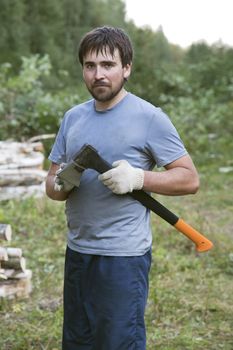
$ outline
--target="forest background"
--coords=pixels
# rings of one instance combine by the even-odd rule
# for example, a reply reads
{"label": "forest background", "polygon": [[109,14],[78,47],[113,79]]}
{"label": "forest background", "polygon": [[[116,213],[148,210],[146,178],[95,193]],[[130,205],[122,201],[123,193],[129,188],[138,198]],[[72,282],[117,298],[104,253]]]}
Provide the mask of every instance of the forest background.
{"label": "forest background", "polygon": [[178,129],[188,149],[194,155],[201,155],[199,161],[203,162],[218,159],[229,154],[227,161],[231,161],[231,153],[228,149],[233,149],[232,127],[233,61],[233,48],[219,43],[210,46],[203,42],[195,43],[185,50],[168,42],[161,27],[155,32],[148,28],[137,28],[132,21],[126,21],[125,4],[120,0],[50,0],[46,1],[16,0],[1,0],[0,23],[0,138],[25,138],[39,133],[56,132],[61,119],[66,109],[72,105],[84,101],[88,96],[82,81],[82,73],[77,58],[77,46],[82,35],[93,27],[105,24],[119,26],[125,29],[132,39],[135,52],[133,73],[127,86],[129,90],[154,104],[162,107],[171,117]]}
{"label": "forest background", "polygon": [[[126,20],[125,3],[121,0],[0,0],[0,140],[26,140],[34,135],[56,133],[62,118],[67,109],[90,98],[82,81],[82,71],[77,59],[77,45],[83,34],[96,26],[110,25],[123,27],[131,37],[135,51],[132,75],[125,88],[152,103],[163,108],[177,128],[199,171],[202,183],[199,195],[182,199],[162,198],[162,200],[205,231],[215,243],[214,250],[201,257],[195,253],[184,239],[170,233],[166,225],[154,217],[155,256],[151,274],[151,290],[147,314],[148,336],[148,349],[154,350],[156,344],[158,349],[207,349],[232,349],[232,299],[231,295],[233,267],[232,223],[233,118],[233,48],[218,42],[210,46],[202,40],[185,49],[170,43],[160,27],[156,32],[148,27],[139,28],[132,21]],[[9,222],[18,234],[16,242],[28,249],[28,259],[34,274],[34,290],[29,303],[1,303],[0,315],[3,319],[1,326],[5,335],[0,341],[1,349],[57,349],[60,345],[62,277],[63,252],[65,240],[61,233],[65,231],[65,221],[55,219],[63,216],[63,206],[44,199],[40,201],[30,199],[21,202],[20,207],[15,200],[3,202],[0,209],[0,221]],[[52,143],[48,141],[45,146],[47,156]],[[36,247],[32,255],[31,246]],[[191,295],[194,290],[196,298]],[[38,213],[41,219],[38,224]]]}

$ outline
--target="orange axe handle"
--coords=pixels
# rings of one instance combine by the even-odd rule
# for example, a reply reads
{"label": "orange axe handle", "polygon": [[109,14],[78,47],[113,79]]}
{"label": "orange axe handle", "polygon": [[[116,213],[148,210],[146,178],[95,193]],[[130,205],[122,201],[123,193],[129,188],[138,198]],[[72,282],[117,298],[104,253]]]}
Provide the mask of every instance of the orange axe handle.
{"label": "orange axe handle", "polygon": [[172,212],[158,201],[145,192],[141,190],[137,191],[134,191],[130,193],[131,196],[141,202],[144,206],[148,208],[158,215],[163,219],[175,227],[178,231],[182,233],[187,237],[194,242],[196,246],[196,250],[199,252],[204,252],[209,250],[213,247],[213,243],[209,240],[203,235],[188,224],[183,220],[179,218]]}
{"label": "orange axe handle", "polygon": [[182,219],[178,219],[177,223],[173,226],[179,231],[185,235],[196,244],[196,250],[199,252],[204,252],[209,250],[213,247],[213,243],[200,233],[188,224],[183,220]]}

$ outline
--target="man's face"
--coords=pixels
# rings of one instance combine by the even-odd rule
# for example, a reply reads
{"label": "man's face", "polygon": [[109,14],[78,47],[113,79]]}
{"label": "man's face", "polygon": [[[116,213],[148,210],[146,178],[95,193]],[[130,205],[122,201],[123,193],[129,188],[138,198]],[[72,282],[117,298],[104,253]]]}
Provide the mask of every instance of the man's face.
{"label": "man's face", "polygon": [[113,56],[112,56],[107,48],[103,53],[90,52],[84,57],[83,68],[83,75],[87,88],[96,101],[102,106],[111,104],[111,102],[117,101],[122,92],[124,83],[124,79],[126,79],[129,77],[131,70],[131,65],[127,65],[126,67],[122,67],[120,55],[118,49],[116,49]]}

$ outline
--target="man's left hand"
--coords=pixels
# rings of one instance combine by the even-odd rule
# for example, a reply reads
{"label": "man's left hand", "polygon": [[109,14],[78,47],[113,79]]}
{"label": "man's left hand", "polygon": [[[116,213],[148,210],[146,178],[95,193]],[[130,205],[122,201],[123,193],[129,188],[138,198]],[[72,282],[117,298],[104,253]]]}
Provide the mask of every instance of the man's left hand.
{"label": "man's left hand", "polygon": [[113,163],[112,165],[114,168],[104,173],[98,177],[101,182],[116,194],[124,194],[130,192],[134,190],[138,190],[142,189],[144,181],[144,172],[142,169],[133,167],[125,160],[120,160]]}

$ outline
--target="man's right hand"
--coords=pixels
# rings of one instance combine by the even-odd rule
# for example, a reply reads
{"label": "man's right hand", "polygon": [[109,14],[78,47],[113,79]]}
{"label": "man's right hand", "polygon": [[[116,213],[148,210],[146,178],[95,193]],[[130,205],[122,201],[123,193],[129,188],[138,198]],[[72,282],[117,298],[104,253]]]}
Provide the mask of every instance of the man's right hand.
{"label": "man's right hand", "polygon": [[70,183],[69,182],[62,179],[60,179],[58,175],[55,175],[54,180],[54,189],[55,191],[59,191],[70,192],[74,187],[74,185]]}
{"label": "man's right hand", "polygon": [[54,190],[60,192],[58,191],[70,192],[74,187],[74,185],[68,181],[63,178],[59,177],[59,174],[61,171],[66,165],[66,163],[62,163],[60,166],[60,167],[56,172],[54,179]]}
{"label": "man's right hand", "polygon": [[54,189],[55,191],[59,191],[70,192],[75,186],[79,188],[80,180],[82,173],[81,173],[77,171],[72,163],[66,164],[68,163],[63,163],[59,166],[61,167],[56,171],[54,179]]}
{"label": "man's right hand", "polygon": [[75,168],[71,166],[67,166],[67,163],[63,163],[59,165],[53,162],[50,166],[46,180],[46,193],[49,198],[60,201],[65,201],[68,197],[70,192],[75,186],[78,187],[80,183],[80,179],[83,172],[78,172]]}

